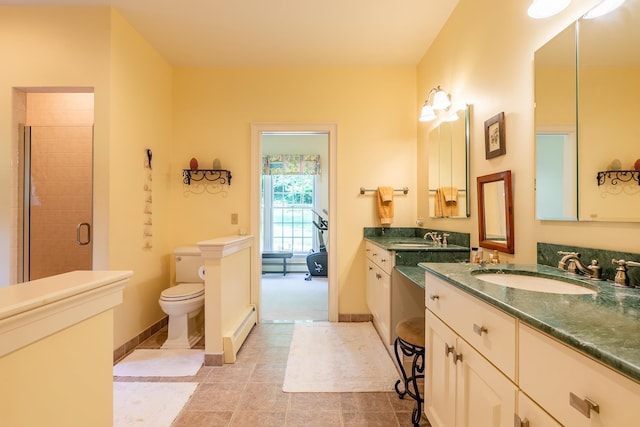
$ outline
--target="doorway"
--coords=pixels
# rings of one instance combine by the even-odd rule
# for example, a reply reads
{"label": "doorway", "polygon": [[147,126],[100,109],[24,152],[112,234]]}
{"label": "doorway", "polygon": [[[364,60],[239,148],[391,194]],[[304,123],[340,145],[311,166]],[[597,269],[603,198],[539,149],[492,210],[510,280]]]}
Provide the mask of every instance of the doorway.
{"label": "doorway", "polygon": [[[252,301],[258,309],[260,321],[338,320],[335,253],[330,250],[335,247],[335,229],[330,226],[320,236],[315,228],[309,228],[305,221],[311,223],[319,213],[330,223],[331,216],[335,211],[335,172],[336,130],[335,125],[307,125],[266,124],[252,126],[251,229],[255,239],[254,266],[252,281]],[[265,180],[263,172],[265,168],[263,159],[276,153],[280,155],[318,155],[320,159],[320,172],[312,175],[313,186],[309,185],[309,176],[299,179],[305,189],[304,194],[311,206],[304,207],[294,202],[288,212],[300,212],[295,217],[299,224],[287,227],[301,229],[307,226],[306,232],[300,232],[300,239],[283,238],[284,235],[296,233],[282,232],[281,224],[275,227],[265,217],[271,214],[271,207],[266,216],[264,207],[272,203],[283,206],[282,198],[276,202],[271,201],[272,193],[263,192],[264,181],[294,183],[299,180],[291,176],[281,179],[271,176]],[[280,270],[262,273],[262,255],[264,248],[278,252],[291,252],[293,258],[287,261],[287,274]],[[324,275],[310,275],[306,260],[309,250],[318,251],[326,239],[328,272]],[[274,297],[264,293],[273,289],[279,294]],[[308,215],[306,220],[300,220],[306,210]],[[291,197],[291,200],[303,201],[301,197]],[[295,172],[301,176],[307,173]],[[306,306],[308,310],[299,310]]]}
{"label": "doorway", "polygon": [[21,126],[20,163],[22,168],[20,172],[21,226],[21,250],[19,254],[19,281],[24,282],[76,270],[91,270],[93,249],[92,241],[93,171],[93,93],[26,93],[26,125]]}

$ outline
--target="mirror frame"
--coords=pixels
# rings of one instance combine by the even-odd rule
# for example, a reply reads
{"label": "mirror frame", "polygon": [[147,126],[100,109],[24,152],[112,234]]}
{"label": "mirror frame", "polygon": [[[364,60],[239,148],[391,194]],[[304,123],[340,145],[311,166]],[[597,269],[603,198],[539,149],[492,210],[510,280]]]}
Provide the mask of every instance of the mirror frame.
{"label": "mirror frame", "polygon": [[[478,211],[479,233],[479,246],[484,248],[497,250],[501,252],[512,254],[514,253],[514,225],[513,204],[512,189],[511,170],[505,171],[477,177]],[[490,183],[504,180],[505,211],[505,221],[506,243],[499,243],[493,240],[488,240],[486,236],[486,215],[485,208],[484,185]]]}

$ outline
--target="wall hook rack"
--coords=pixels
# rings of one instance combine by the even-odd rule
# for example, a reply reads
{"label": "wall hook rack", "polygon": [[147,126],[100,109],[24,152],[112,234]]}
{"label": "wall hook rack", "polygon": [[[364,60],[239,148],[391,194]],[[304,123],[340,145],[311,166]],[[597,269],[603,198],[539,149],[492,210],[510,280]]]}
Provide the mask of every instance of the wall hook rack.
{"label": "wall hook rack", "polygon": [[232,176],[231,171],[222,169],[183,169],[183,183],[187,185],[191,185],[191,181],[201,181],[218,182],[221,184],[226,184],[230,185]]}

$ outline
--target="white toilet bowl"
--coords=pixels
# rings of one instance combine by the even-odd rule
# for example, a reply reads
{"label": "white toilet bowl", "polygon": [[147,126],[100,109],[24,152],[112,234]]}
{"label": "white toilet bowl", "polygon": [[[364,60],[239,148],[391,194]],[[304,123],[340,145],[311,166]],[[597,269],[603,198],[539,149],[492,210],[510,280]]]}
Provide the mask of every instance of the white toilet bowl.
{"label": "white toilet bowl", "polygon": [[163,349],[190,349],[196,342],[202,338],[204,329],[204,315],[203,311],[204,303],[204,283],[183,283],[178,285],[168,288],[163,291],[159,300],[159,304],[164,312],[169,316],[168,325],[168,338],[162,346]]}

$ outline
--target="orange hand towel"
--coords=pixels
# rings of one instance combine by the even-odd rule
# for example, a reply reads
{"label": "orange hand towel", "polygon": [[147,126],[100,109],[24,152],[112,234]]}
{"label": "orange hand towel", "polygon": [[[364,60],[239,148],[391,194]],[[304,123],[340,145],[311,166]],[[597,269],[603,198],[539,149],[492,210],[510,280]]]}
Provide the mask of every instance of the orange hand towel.
{"label": "orange hand towel", "polygon": [[378,212],[381,224],[383,226],[392,224],[394,213],[394,208],[393,199],[394,191],[392,187],[379,187],[377,192],[378,196]]}

